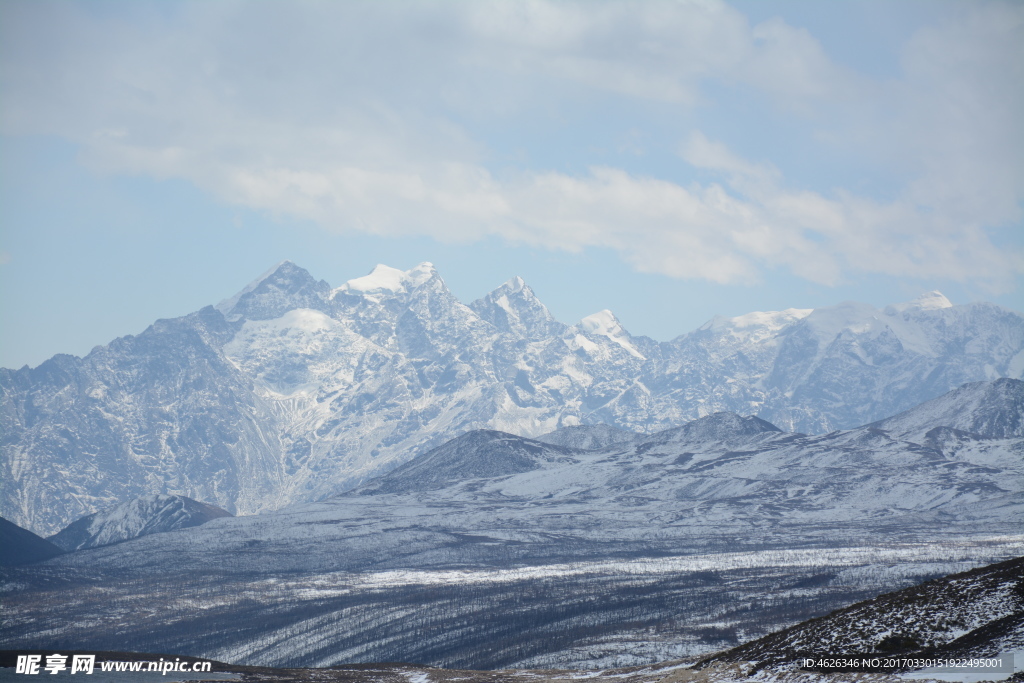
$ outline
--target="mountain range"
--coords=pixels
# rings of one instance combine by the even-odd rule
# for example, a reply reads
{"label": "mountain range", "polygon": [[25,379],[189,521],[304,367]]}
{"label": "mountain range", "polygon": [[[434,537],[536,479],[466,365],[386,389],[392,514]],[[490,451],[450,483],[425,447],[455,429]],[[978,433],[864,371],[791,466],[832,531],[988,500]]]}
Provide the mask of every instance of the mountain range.
{"label": "mountain range", "polygon": [[937,292],[879,310],[857,303],[720,318],[666,343],[629,334],[610,311],[601,311],[569,326],[556,320],[521,279],[515,278],[468,306],[456,300],[430,263],[405,271],[381,266],[336,288],[285,261],[224,302],[176,319],[158,321],[138,335],[119,338],[81,358],[59,354],[35,368],[0,369],[0,515],[45,536],[77,519],[146,494],[184,495],[242,515],[329,497],[356,487],[475,428],[533,438],[566,427],[603,424],[637,434],[652,434],[722,411],[755,416],[784,430],[819,435],[880,420],[973,381],[1024,377],[1024,316],[985,302],[954,306]]}

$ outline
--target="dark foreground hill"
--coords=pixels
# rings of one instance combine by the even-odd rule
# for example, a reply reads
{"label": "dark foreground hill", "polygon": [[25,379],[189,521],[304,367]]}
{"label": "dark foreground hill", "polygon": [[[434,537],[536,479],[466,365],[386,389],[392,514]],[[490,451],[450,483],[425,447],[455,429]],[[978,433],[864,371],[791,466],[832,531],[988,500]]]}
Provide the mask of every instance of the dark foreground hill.
{"label": "dark foreground hill", "polygon": [[0,518],[0,565],[7,566],[31,564],[55,557],[63,553],[63,550],[45,539],[5,519]]}
{"label": "dark foreground hill", "polygon": [[802,658],[838,657],[857,654],[898,655],[902,658],[938,659],[985,658],[1024,649],[1024,561],[1023,557],[932,580],[858,603],[820,618],[810,620],[702,660],[702,666],[724,662],[756,662],[758,667],[790,669]]}

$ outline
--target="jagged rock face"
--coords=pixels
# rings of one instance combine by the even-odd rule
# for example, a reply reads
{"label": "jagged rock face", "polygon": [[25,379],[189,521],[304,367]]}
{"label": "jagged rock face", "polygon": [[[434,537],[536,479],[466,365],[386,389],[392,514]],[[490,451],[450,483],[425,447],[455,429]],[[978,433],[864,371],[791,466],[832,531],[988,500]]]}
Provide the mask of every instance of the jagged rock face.
{"label": "jagged rock face", "polygon": [[216,518],[232,516],[226,511],[183,496],[171,496],[152,494],[122,504],[113,508],[92,514],[77,520],[47,540],[64,550],[70,551],[113,544],[142,536],[198,526]]}
{"label": "jagged rock face", "polygon": [[51,534],[79,517],[147,493],[187,495],[238,513],[254,513],[342,492],[472,429],[487,428],[532,437],[563,427],[603,424],[647,434],[721,411],[758,416],[787,430],[820,433],[860,425],[900,412],[967,382],[1024,375],[1024,317],[990,304],[952,305],[937,293],[881,311],[859,304],[721,318],[665,344],[630,335],[608,310],[599,312],[570,327],[555,320],[526,284],[516,277],[468,307],[454,298],[430,263],[405,272],[384,266],[334,289],[287,261],[222,304],[175,320],[159,321],[140,335],[118,339],[83,358],[58,355],[35,369],[0,370],[2,448],[0,514],[41,533]]}
{"label": "jagged rock face", "polygon": [[3,402],[3,508],[15,521],[44,533],[54,533],[74,519],[153,491],[181,493],[212,501],[226,508],[248,507],[247,501],[276,496],[282,481],[280,433],[275,404],[264,399],[252,380],[234,366],[221,350],[237,329],[213,309],[208,308],[180,319],[159,321],[138,336],[119,339],[82,359],[59,355],[34,369],[2,370]]}

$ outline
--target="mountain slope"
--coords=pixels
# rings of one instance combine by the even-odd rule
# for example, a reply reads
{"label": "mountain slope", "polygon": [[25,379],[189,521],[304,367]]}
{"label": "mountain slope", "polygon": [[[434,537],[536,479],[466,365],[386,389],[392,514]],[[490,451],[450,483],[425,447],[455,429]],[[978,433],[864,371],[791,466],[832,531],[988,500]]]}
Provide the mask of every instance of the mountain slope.
{"label": "mountain slope", "polygon": [[535,437],[535,441],[572,448],[592,450],[602,448],[613,445],[631,442],[637,439],[639,435],[604,424],[563,427],[550,433]]}
{"label": "mountain slope", "polygon": [[895,416],[876,422],[873,426],[903,437],[921,439],[936,425],[995,439],[1024,436],[1024,382],[1005,378],[989,382],[978,382],[966,384],[951,392]]}
{"label": "mountain slope", "polygon": [[142,536],[198,526],[214,519],[231,516],[228,512],[183,496],[170,496],[153,494],[80,518],[47,540],[66,551],[90,548],[117,543]]}
{"label": "mountain slope", "polygon": [[529,472],[557,463],[572,463],[575,449],[546,444],[542,442],[490,430],[476,430],[459,437],[405,464],[356,490],[361,495],[412,492],[444,488],[476,479],[488,479]]}
{"label": "mountain slope", "polygon": [[178,319],[159,321],[138,336],[121,338],[82,357],[57,356],[34,369],[0,370],[0,476],[12,484],[0,493],[0,514],[48,535],[82,516],[150,492],[190,496],[245,515],[327,497],[352,488],[470,430],[484,428],[533,438],[565,427],[603,425],[648,435],[721,411],[756,416],[785,429],[814,434],[855,427],[898,413],[966,382],[1024,376],[1024,316],[989,304],[952,305],[937,293],[881,310],[852,302],[818,310],[796,309],[716,319],[699,329],[664,344],[628,333],[610,311],[600,311],[570,326],[556,321],[522,279],[515,278],[468,306],[458,302],[430,263],[405,271],[383,266],[334,288],[285,261],[221,304]]}
{"label": "mountain slope", "polygon": [[254,383],[223,355],[221,348],[238,330],[211,307],[182,318],[159,321],[138,336],[119,339],[105,347],[97,347],[87,357],[58,356],[33,369],[0,372],[3,391],[3,452],[0,474],[5,482],[2,510],[16,520],[33,522],[32,527],[52,534],[76,518],[147,493],[182,486],[194,497],[212,500],[225,509],[258,510],[279,491],[282,479],[279,426],[273,407],[255,390]]}

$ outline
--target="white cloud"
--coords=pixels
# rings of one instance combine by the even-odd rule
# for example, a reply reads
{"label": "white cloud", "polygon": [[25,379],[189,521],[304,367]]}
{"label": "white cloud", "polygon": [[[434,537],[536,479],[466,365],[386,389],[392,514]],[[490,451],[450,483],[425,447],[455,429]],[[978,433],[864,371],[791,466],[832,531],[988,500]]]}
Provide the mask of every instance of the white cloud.
{"label": "white cloud", "polygon": [[[183,178],[231,203],[309,219],[331,230],[360,230],[383,235],[426,234],[443,241],[472,241],[486,234],[553,249],[611,248],[641,271],[722,282],[755,282],[766,269],[782,267],[817,283],[836,284],[851,272],[979,280],[1004,288],[1024,271],[1021,253],[993,246],[987,228],[1019,220],[1024,188],[1022,131],[1022,7],[999,4],[969,5],[964,20],[924,29],[907,46],[901,82],[875,82],[832,63],[813,35],[776,19],[751,27],[743,15],[721,2],[529,2],[417,3],[206,3],[147,6],[119,19],[92,15],[88,5],[7,4],[0,34],[3,131],[63,135],[81,144],[89,163],[105,171]],[[706,83],[747,84],[822,140],[821,154],[858,155],[880,166],[900,168],[906,185],[883,201],[848,190],[812,189],[784,176],[781,161],[748,160],[731,146],[684,129],[681,156],[689,165],[721,176],[721,182],[683,183],[597,164],[577,175],[541,167],[515,172],[499,168],[461,120],[484,116],[500,120],[547,107],[576,116],[601,117],[578,104],[597,94],[639,109],[652,102],[677,107],[681,116],[714,108]],[[666,129],[666,146],[676,148],[681,129]]]}

